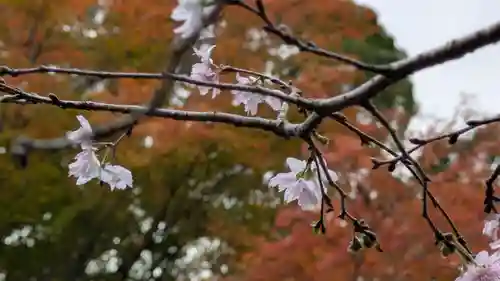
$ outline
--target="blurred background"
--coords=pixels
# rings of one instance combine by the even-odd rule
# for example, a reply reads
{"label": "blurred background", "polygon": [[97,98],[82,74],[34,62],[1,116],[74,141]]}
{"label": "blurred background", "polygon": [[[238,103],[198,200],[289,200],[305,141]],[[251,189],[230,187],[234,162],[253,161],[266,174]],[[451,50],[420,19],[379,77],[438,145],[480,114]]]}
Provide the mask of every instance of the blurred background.
{"label": "blurred background", "polygon": [[[116,114],[67,110],[41,105],[20,106],[3,104],[0,108],[0,280],[31,281],[143,280],[253,280],[267,281],[354,280],[454,280],[460,260],[455,257],[441,259],[430,231],[421,216],[420,188],[400,166],[391,174],[385,167],[372,171],[370,157],[387,157],[376,148],[363,146],[356,135],[333,122],[323,124],[320,131],[331,139],[324,152],[330,168],[339,174],[339,183],[349,194],[349,209],[355,216],[365,219],[378,234],[384,253],[368,251],[355,255],[347,253],[347,246],[352,236],[351,228],[333,216],[328,218],[328,233],[324,236],[314,235],[309,223],[318,218],[317,211],[302,212],[295,204],[282,205],[282,195],[265,185],[271,176],[283,170],[286,157],[305,157],[307,150],[299,141],[281,139],[268,133],[222,125],[194,123],[152,118],[136,127],[131,137],[120,143],[116,156],[118,163],[131,169],[134,175],[134,189],[113,191],[94,182],[78,188],[68,175],[67,166],[77,152],[72,150],[31,150],[23,164],[12,154],[11,144],[20,137],[47,139],[59,137],[77,126],[75,115],[84,114],[92,124],[104,124],[120,117]],[[177,4],[175,0],[0,0],[0,64],[15,68],[49,65],[115,71],[161,72],[172,59],[170,50],[175,24],[170,19],[170,13]],[[454,25],[454,32],[437,35],[444,21],[463,21],[464,12],[453,12],[463,1],[450,3],[439,12],[430,13],[430,1],[419,1],[422,12],[395,1],[336,1],[266,0],[265,5],[274,21],[288,25],[297,36],[315,41],[318,46],[372,63],[388,63],[425,50],[493,21],[492,14],[473,13],[469,16],[486,22],[472,26]],[[337,95],[360,84],[372,76],[346,65],[301,53],[262,31],[259,19],[238,7],[227,7],[214,27],[216,48],[213,56],[215,63],[264,72],[293,82],[309,97],[327,97]],[[432,144],[414,154],[433,180],[430,186],[475,252],[485,249],[487,240],[482,237],[484,182],[500,152],[496,136],[500,128],[491,126],[468,134],[451,147],[446,140]],[[453,63],[454,72],[433,70],[435,75],[447,76],[447,80],[404,80],[380,94],[375,101],[403,138],[433,136],[460,125],[463,118],[483,116],[487,110],[459,97],[461,91],[478,90],[476,99],[482,95],[481,88],[447,88],[458,81],[481,86],[486,76],[494,78],[497,57],[479,60],[478,72],[470,73],[470,67]],[[83,100],[142,105],[156,90],[168,90],[169,100],[165,107],[204,111],[218,110],[244,114],[243,109],[231,106],[231,94],[224,92],[215,100],[199,96],[197,91],[179,84],[170,89],[164,89],[159,81],[123,79],[113,80],[44,74],[6,78],[6,83],[44,95],[54,92],[60,99]],[[378,123],[356,107],[343,112],[358,127],[390,145],[388,134]],[[425,121],[412,125],[424,109],[432,113],[439,111],[448,122]],[[194,60],[190,50],[182,56],[179,72],[187,73]],[[468,7],[482,7],[499,5],[487,0],[467,3]],[[436,223],[445,230],[450,229],[436,211],[431,211]],[[291,120],[300,121],[298,112],[291,112]],[[262,116],[272,117],[272,113],[261,107]],[[222,80],[234,82],[234,76],[228,74]],[[498,47],[484,51],[498,55]]]}

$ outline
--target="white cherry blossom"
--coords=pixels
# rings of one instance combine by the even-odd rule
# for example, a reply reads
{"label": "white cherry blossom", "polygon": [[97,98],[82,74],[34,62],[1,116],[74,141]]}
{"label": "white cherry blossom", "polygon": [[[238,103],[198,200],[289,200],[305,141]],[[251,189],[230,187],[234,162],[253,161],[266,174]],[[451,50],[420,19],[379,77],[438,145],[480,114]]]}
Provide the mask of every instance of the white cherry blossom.
{"label": "white cherry blossom", "polygon": [[482,251],[477,254],[473,263],[468,264],[465,272],[455,280],[458,281],[496,281],[500,280],[500,256],[498,252],[496,252],[491,255],[486,251]]}
{"label": "white cherry blossom", "polygon": [[[318,180],[315,172],[316,168],[313,162],[309,168],[307,162],[290,157],[285,160],[290,172],[284,173],[280,173],[270,179],[269,184],[270,187],[277,187],[280,192],[284,191],[284,201],[287,203],[297,200],[298,204],[301,208],[306,209],[313,207],[320,203],[322,199],[322,194]],[[335,175],[331,178],[336,180],[336,173],[329,171],[330,175]],[[325,185],[323,185],[324,191],[326,193]]]}
{"label": "white cherry blossom", "polygon": [[486,218],[485,223],[483,230],[483,234],[489,237],[492,241],[490,244],[490,248],[494,249],[495,250],[500,249],[500,242],[499,238],[498,233],[500,226],[500,214],[491,214]]}
{"label": "white cherry blossom", "polygon": [[80,128],[74,131],[68,132],[66,134],[67,139],[71,141],[72,143],[76,144],[80,144],[82,148],[90,148],[92,145],[92,134],[93,132],[90,124],[87,119],[83,116],[81,115],[77,115],[76,117],[80,124]]}
{"label": "white cherry blossom", "polygon": [[101,171],[100,180],[110,185],[111,190],[118,189],[126,189],[127,186],[132,187],[133,183],[133,179],[132,174],[129,170],[121,166],[117,165],[106,164]]}
{"label": "white cherry blossom", "polygon": [[499,215],[498,214],[494,214],[489,216],[488,217],[485,221],[485,224],[483,230],[483,234],[497,241],[498,237],[498,236],[497,232],[500,225],[499,219]]}
{"label": "white cherry blossom", "polygon": [[203,44],[199,47],[201,48],[193,48],[194,52],[194,56],[195,55],[200,59],[201,63],[212,65],[213,63],[213,59],[212,61],[211,56],[213,49],[217,46],[208,44]]}
{"label": "white cherry blossom", "polygon": [[82,151],[77,154],[74,158],[76,160],[68,165],[69,170],[68,175],[77,178],[76,185],[83,185],[93,179],[98,179],[110,185],[111,190],[115,189],[124,189],[128,186],[132,187],[133,180],[131,172],[122,166],[107,164],[103,165],[96,154],[97,148],[94,147],[91,137],[92,135],[92,130],[88,121],[82,116],[78,114],[77,118],[80,123],[80,128],[74,131],[68,132],[66,135],[69,140],[76,144],[80,144]]}
{"label": "white cherry blossom", "polygon": [[[216,45],[207,45],[203,44],[199,49],[194,48],[194,54],[199,57],[201,62],[193,64],[190,77],[195,80],[209,82],[218,83],[219,79],[218,73],[212,69],[213,65],[213,61],[211,58],[211,54]],[[212,87],[198,86],[201,95],[206,95]],[[212,88],[212,99],[220,93],[220,90],[216,88]]]}
{"label": "white cherry blossom", "polygon": [[183,21],[183,24],[182,24],[173,30],[175,34],[180,34],[182,38],[187,38],[193,35],[198,30],[202,28],[203,24],[203,7],[200,0],[179,0],[179,5],[172,11],[171,18],[175,21]]}
{"label": "white cherry blossom", "polygon": [[[244,105],[246,113],[252,115],[256,115],[258,110],[258,105],[263,102],[268,104],[273,110],[278,111],[281,109],[281,102],[278,98],[270,96],[264,96],[259,94],[243,91],[231,90],[232,94],[234,95],[233,104],[235,106],[242,104]],[[258,82],[257,78],[251,76],[245,77],[239,75],[239,73],[236,73],[236,79],[239,85],[251,85]]]}
{"label": "white cherry blossom", "polygon": [[91,148],[85,148],[79,153],[74,157],[75,161],[69,164],[69,175],[77,178],[76,185],[81,185],[85,184],[91,180],[100,176],[101,166],[100,162],[95,153],[94,148],[90,147]]}

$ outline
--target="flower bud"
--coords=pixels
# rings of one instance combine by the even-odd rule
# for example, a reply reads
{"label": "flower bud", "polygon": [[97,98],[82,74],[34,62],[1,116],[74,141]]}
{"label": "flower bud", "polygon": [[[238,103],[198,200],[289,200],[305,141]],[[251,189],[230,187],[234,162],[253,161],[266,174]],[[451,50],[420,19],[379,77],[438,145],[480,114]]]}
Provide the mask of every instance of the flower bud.
{"label": "flower bud", "polygon": [[442,257],[446,258],[447,257],[454,253],[456,251],[456,247],[451,243],[446,241],[439,241],[438,246],[439,249],[441,253]]}
{"label": "flower bud", "polygon": [[348,248],[348,252],[355,253],[359,252],[362,248],[363,250],[363,244],[361,240],[356,235],[351,241],[349,244]]}

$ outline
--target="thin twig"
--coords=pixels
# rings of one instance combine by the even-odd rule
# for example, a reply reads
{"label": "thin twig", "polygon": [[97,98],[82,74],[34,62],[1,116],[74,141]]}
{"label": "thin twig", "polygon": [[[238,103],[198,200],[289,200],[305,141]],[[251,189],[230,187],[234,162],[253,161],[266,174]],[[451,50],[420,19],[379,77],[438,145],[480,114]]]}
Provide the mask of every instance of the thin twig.
{"label": "thin twig", "polygon": [[413,159],[405,149],[403,144],[397,135],[396,131],[392,127],[389,122],[375,106],[370,102],[366,102],[363,107],[370,112],[382,125],[389,133],[397,147],[401,153],[403,161],[402,162],[417,180],[423,188],[422,205],[422,215],[433,231],[439,240],[441,236],[437,228],[432,221],[428,214],[427,199],[429,197],[434,205],[446,219],[461,245],[470,253],[465,240],[446,211],[442,207],[438,201],[428,188],[429,178],[423,169],[417,161]]}
{"label": "thin twig", "polygon": [[[424,139],[416,138],[410,138],[409,141],[411,143],[416,145],[407,151],[407,154],[410,154],[419,149],[431,143],[441,140],[448,139],[448,144],[455,144],[462,135],[479,127],[487,125],[498,122],[500,122],[500,116],[493,116],[495,117],[486,118],[482,120],[472,120],[466,121],[467,126],[451,132],[443,134],[433,137]],[[394,158],[386,160],[376,160],[380,166],[387,164],[393,164],[396,162],[400,161],[405,157],[402,155],[392,155],[396,157]]]}
{"label": "thin twig", "polygon": [[[156,80],[169,79],[194,85],[216,88],[223,90],[234,90],[255,93],[267,96],[272,96],[282,100],[311,110],[313,103],[307,99],[297,96],[290,96],[279,90],[270,89],[259,86],[255,86],[226,83],[219,83],[204,81],[193,79],[186,75],[170,73],[137,73],[125,72],[99,71],[83,69],[69,68],[62,68],[42,65],[34,68],[14,69],[4,66],[0,67],[0,76],[17,76],[42,73],[50,73],[68,75],[76,75],[92,77],[97,77],[103,79],[121,79],[125,78],[134,79],[151,79]],[[275,79],[272,81],[279,81]]]}
{"label": "thin twig", "polygon": [[375,65],[367,63],[327,50],[319,47],[311,41],[302,40],[292,34],[289,29],[283,25],[278,26],[272,22],[266,12],[264,4],[261,0],[255,0],[256,8],[249,5],[242,0],[237,0],[235,1],[231,1],[231,4],[237,5],[249,11],[262,19],[265,24],[262,28],[267,32],[273,34],[282,40],[284,43],[296,46],[300,51],[314,54],[318,56],[336,60],[353,66],[361,70],[385,75],[389,75],[393,72],[389,65]]}

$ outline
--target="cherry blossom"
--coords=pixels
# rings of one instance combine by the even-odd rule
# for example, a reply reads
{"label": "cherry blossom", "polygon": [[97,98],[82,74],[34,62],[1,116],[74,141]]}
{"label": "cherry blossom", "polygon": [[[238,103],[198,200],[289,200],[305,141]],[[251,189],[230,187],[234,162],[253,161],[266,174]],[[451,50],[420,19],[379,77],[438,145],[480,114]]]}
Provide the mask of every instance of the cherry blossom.
{"label": "cherry blossom", "polygon": [[203,44],[197,49],[198,48],[193,48],[194,52],[194,56],[195,55],[200,59],[201,63],[212,65],[213,63],[213,59],[212,61],[211,56],[213,49],[217,46],[208,44]]}
{"label": "cherry blossom", "polygon": [[132,173],[127,169],[121,166],[117,165],[106,164],[101,171],[100,180],[109,184],[111,189],[111,190],[115,189],[126,189],[127,186],[132,187],[133,183]]}
{"label": "cherry blossom", "polygon": [[[273,187],[277,186],[280,192],[284,191],[284,201],[287,203],[297,200],[299,206],[303,209],[307,209],[318,205],[322,199],[322,194],[318,180],[315,172],[317,168],[316,168],[314,162],[309,166],[306,161],[296,159],[290,157],[285,160],[290,172],[284,173],[280,173],[270,179],[269,186]],[[337,176],[334,172],[329,170],[329,174],[332,175],[332,179],[336,180]],[[327,191],[324,184],[323,186],[325,194]]]}
{"label": "cherry blossom", "polygon": [[80,128],[74,131],[68,132],[66,134],[67,139],[76,144],[80,144],[82,148],[88,148],[92,146],[92,129],[90,124],[87,119],[83,116],[81,115],[77,115],[76,117],[80,124]]}
{"label": "cherry blossom", "polygon": [[81,185],[85,184],[91,180],[100,176],[101,166],[100,162],[95,153],[95,148],[89,147],[84,149],[74,157],[75,161],[69,164],[69,175],[77,178],[76,185]]}
{"label": "cherry blossom", "polygon": [[98,177],[100,173],[100,163],[95,152],[96,149],[93,146],[91,137],[93,132],[90,124],[84,116],[78,115],[76,117],[80,124],[80,126],[77,130],[66,133],[66,137],[72,142],[76,144],[80,144],[82,151],[75,156],[75,161],[69,164],[69,176],[77,177],[76,185],[81,185],[86,183],[92,179]]}
{"label": "cherry blossom", "polygon": [[[200,81],[211,82],[218,83],[219,79],[218,73],[212,69],[213,65],[213,61],[211,58],[211,54],[216,45],[208,45],[204,44],[199,49],[193,48],[196,56],[200,58],[200,63],[193,64],[190,77],[193,79]],[[206,95],[212,87],[198,86],[201,95]],[[212,88],[212,99],[220,93],[220,90],[216,88]]]}
{"label": "cherry blossom", "polygon": [[493,250],[500,249],[500,242],[499,238],[498,233],[500,226],[500,214],[493,214],[489,216],[486,218],[485,223],[483,230],[483,234],[489,237],[492,241],[490,244],[490,248],[495,249]]}
{"label": "cherry blossom", "polygon": [[482,251],[477,254],[473,263],[468,264],[465,272],[455,280],[458,281],[496,281],[500,280],[500,255],[497,251],[491,255],[486,251]]}
{"label": "cherry blossom", "polygon": [[182,38],[187,38],[191,36],[199,30],[203,25],[203,7],[199,0],[179,0],[179,5],[172,11],[171,18],[175,21],[183,21],[183,24],[179,26],[173,30],[175,34],[180,34]]}
{"label": "cherry blossom", "polygon": [[[281,102],[278,98],[270,96],[264,96],[259,94],[243,91],[232,90],[232,94],[234,95],[233,104],[235,106],[242,104],[245,106],[245,110],[246,114],[257,115],[258,105],[263,102],[267,103],[273,110],[278,111],[281,109]],[[236,79],[239,85],[250,85],[260,82],[257,78],[251,76],[245,77],[239,75],[239,73],[236,73]]]}
{"label": "cherry blossom", "polygon": [[80,124],[80,128],[74,131],[68,132],[66,135],[68,139],[74,143],[80,143],[82,151],[77,154],[74,158],[74,161],[68,165],[69,170],[68,175],[77,178],[76,185],[82,185],[93,179],[98,179],[110,185],[111,190],[116,189],[124,189],[128,186],[132,187],[132,183],[133,181],[131,172],[122,166],[101,163],[96,153],[97,149],[93,144],[91,137],[93,133],[91,126],[87,119],[78,114],[77,118]]}

